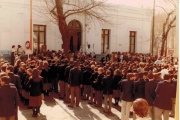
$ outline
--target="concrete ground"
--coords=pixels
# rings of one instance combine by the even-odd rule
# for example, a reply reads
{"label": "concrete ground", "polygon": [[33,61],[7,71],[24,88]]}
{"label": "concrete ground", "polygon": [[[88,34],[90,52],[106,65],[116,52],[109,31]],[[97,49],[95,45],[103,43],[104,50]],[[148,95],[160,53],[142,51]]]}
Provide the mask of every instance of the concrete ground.
{"label": "concrete ground", "polygon": [[[20,104],[18,114],[18,116],[19,120],[121,120],[119,119],[121,116],[120,109],[119,105],[118,107],[113,106],[112,110],[112,114],[107,114],[103,112],[103,108],[97,108],[92,105],[86,104],[89,102],[87,101],[81,100],[80,106],[78,107],[70,108],[63,102],[64,101],[59,99],[57,94],[52,93],[49,97],[45,97],[45,98],[41,107],[41,113],[39,117],[35,118],[32,117],[32,111],[31,109],[27,109],[27,107],[23,106],[21,102]],[[174,118],[170,118],[170,120],[174,120]],[[132,120],[132,115],[129,117],[131,117],[130,120]]]}

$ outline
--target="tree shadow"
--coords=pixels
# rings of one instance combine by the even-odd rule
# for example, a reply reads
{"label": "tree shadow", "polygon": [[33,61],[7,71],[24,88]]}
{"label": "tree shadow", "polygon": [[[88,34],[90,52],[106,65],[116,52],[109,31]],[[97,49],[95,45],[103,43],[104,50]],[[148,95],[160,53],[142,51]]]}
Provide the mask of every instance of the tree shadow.
{"label": "tree shadow", "polygon": [[[99,113],[101,114],[102,114],[108,118],[108,119],[113,120],[119,120],[119,117],[115,114],[114,113],[108,114],[103,111],[104,108],[103,107],[99,108],[94,106],[95,105],[88,105],[88,102],[86,101],[81,101],[80,104],[82,104],[78,107],[71,108],[67,107],[71,110],[73,110],[74,114],[78,119],[83,120],[101,120],[103,119],[98,116],[98,115]],[[91,108],[92,109],[95,109],[99,111],[99,112],[98,114],[98,112],[96,113],[92,112]]]}
{"label": "tree shadow", "polygon": [[[77,119],[72,115],[71,114],[71,113],[67,111],[69,110],[67,110],[60,104],[56,102],[56,104],[60,106],[62,110],[63,109],[70,117],[71,115],[71,119],[72,118],[75,120]],[[68,108],[68,104],[66,104],[67,109]],[[73,108],[71,109],[70,107],[69,109],[73,110]]]}
{"label": "tree shadow", "polygon": [[87,105],[83,105],[83,103],[81,108],[81,106],[79,107],[75,107],[73,110],[74,114],[78,119],[83,120],[96,120],[94,119],[98,120],[101,120],[101,118],[92,112],[88,106]]}
{"label": "tree shadow", "polygon": [[[68,103],[66,104],[64,103],[69,110],[63,108],[63,106],[61,104],[57,103],[68,115],[69,113],[69,116],[75,120],[96,120],[94,119],[99,120],[100,120],[102,119],[98,117],[100,116],[98,116],[91,111],[90,110],[90,109],[87,105],[87,103],[84,103],[84,100],[82,105],[82,102],[80,102],[81,106],[72,108],[67,106],[70,105]],[[75,113],[73,114],[77,117],[75,117],[73,115],[68,111],[71,110]]]}
{"label": "tree shadow", "polygon": [[119,117],[115,114],[113,112],[111,113],[105,113],[104,110],[104,103],[102,108],[101,106],[100,108],[98,107],[93,106],[95,105],[91,105],[92,109],[97,109],[101,114],[105,115],[108,119],[113,120],[119,120]]}

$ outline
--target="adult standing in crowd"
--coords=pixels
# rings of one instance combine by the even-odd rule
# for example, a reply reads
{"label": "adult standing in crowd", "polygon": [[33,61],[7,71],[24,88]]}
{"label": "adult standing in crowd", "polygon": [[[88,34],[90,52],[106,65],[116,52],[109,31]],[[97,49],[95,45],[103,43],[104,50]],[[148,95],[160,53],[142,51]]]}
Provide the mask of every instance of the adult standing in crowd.
{"label": "adult standing in crowd", "polygon": [[23,59],[25,52],[20,44],[19,46],[18,44],[17,53],[18,55],[21,60],[24,61],[24,57]]}
{"label": "adult standing in crowd", "polygon": [[16,87],[13,85],[9,84],[9,81],[11,81],[9,76],[7,76],[6,73],[2,73],[6,75],[4,75],[1,74],[2,77],[1,78],[0,96],[0,120],[17,120],[17,116],[18,104],[18,93]]}
{"label": "adult standing in crowd", "polygon": [[77,61],[74,61],[74,67],[70,70],[69,77],[69,85],[71,92],[71,104],[67,106],[74,108],[72,107],[74,107],[75,98],[76,96],[76,107],[79,107],[80,97],[80,87],[82,87],[82,73],[80,69],[79,70]]}
{"label": "adult standing in crowd", "polygon": [[14,65],[15,59],[15,51],[16,53],[15,45],[13,45],[11,51],[11,65],[15,66]]}
{"label": "adult standing in crowd", "polygon": [[172,111],[172,105],[173,91],[174,89],[170,82],[171,82],[171,78],[172,79],[170,75],[169,74],[165,74],[164,77],[164,81],[158,83],[158,84],[155,91],[156,93],[156,97],[154,103],[154,104],[155,120],[159,120],[163,119],[161,117],[163,113],[163,116],[164,120],[169,120],[169,114],[171,109]]}
{"label": "adult standing in crowd", "polygon": [[32,74],[32,78],[31,76],[30,79],[26,86],[29,88],[30,88],[29,104],[30,107],[32,107],[33,113],[33,117],[37,117],[40,112],[40,108],[42,103],[42,98],[41,94],[43,93],[43,83],[42,78],[39,74],[39,72],[37,68],[33,68]]}
{"label": "adult standing in crowd", "polygon": [[18,53],[22,56],[25,52],[21,46],[22,45],[18,45],[17,52]]}

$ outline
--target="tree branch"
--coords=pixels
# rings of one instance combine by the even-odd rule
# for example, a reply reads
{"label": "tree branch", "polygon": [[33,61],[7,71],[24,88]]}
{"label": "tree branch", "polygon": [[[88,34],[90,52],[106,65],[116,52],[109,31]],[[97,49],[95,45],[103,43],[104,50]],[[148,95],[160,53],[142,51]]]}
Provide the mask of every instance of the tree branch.
{"label": "tree branch", "polygon": [[102,2],[99,2],[95,4],[94,0],[92,3],[88,3],[88,4],[80,8],[76,9],[75,8],[67,11],[64,13],[65,18],[68,18],[66,17],[70,16],[74,14],[83,13],[84,11],[88,11],[89,10],[94,9],[99,6],[103,5],[104,4],[103,0]]}
{"label": "tree branch", "polygon": [[161,6],[155,6],[161,8],[164,12],[168,14],[169,13],[165,10],[166,9]]}

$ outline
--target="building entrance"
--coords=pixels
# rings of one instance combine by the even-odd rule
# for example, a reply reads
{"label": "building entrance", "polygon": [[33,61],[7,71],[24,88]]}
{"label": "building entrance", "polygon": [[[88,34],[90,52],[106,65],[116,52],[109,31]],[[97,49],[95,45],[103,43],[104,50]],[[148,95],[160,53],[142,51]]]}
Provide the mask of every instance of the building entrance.
{"label": "building entrance", "polygon": [[68,27],[69,33],[69,37],[70,43],[69,41],[70,45],[69,43],[69,49],[72,51],[70,52],[74,52],[74,53],[80,50],[81,46],[81,33],[82,29],[81,31],[81,26],[80,22],[76,20],[73,20],[69,22]]}

